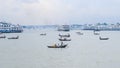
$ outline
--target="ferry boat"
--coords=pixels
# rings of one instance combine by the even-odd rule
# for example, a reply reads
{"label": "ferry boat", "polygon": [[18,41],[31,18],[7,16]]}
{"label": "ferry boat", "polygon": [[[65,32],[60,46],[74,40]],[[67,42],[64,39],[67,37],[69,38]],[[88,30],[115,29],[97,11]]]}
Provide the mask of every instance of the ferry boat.
{"label": "ferry boat", "polygon": [[9,23],[1,22],[0,23],[0,33],[19,33],[23,32],[22,26],[18,25],[20,24],[14,25]]}
{"label": "ferry boat", "polygon": [[70,31],[70,26],[68,25],[60,25],[62,26],[58,26],[58,31]]}

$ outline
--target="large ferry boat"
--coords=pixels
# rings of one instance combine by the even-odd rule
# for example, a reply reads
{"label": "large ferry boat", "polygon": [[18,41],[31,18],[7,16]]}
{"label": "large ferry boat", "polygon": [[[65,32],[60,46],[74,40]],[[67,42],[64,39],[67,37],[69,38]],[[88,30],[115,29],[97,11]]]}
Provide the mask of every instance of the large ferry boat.
{"label": "large ferry boat", "polygon": [[18,25],[20,24],[15,25],[8,23],[4,22],[0,22],[0,33],[19,33],[23,32],[22,26]]}
{"label": "large ferry boat", "polygon": [[60,25],[62,26],[58,26],[58,31],[70,31],[70,26],[68,25]]}

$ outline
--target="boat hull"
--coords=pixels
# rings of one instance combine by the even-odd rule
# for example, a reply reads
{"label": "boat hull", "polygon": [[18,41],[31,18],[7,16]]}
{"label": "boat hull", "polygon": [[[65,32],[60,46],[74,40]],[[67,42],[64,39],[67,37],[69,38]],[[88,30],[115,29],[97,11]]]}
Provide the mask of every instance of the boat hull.
{"label": "boat hull", "polygon": [[100,40],[108,40],[110,38],[103,38],[99,37]]}
{"label": "boat hull", "polygon": [[6,38],[6,36],[0,36],[0,38]]}
{"label": "boat hull", "polygon": [[22,30],[0,30],[0,33],[22,33],[24,31]]}
{"label": "boat hull", "polygon": [[68,45],[63,45],[65,46],[48,46],[48,48],[64,48]]}
{"label": "boat hull", "polygon": [[11,37],[7,39],[19,39],[19,36],[15,37]]}
{"label": "boat hull", "polygon": [[69,33],[68,35],[61,35],[59,34],[60,37],[70,37]]}
{"label": "boat hull", "polygon": [[58,39],[61,41],[71,41],[71,39]]}

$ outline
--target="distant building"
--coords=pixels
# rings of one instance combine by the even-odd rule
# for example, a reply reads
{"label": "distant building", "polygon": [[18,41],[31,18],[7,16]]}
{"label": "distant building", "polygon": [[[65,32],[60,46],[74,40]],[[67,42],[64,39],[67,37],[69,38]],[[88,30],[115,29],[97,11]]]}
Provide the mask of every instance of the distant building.
{"label": "distant building", "polygon": [[106,30],[111,31],[116,31],[120,30],[120,24],[119,23],[115,24],[111,24],[103,23],[98,23],[94,25],[92,25],[88,24],[84,25],[84,29],[82,30],[93,30],[106,31]]}
{"label": "distant building", "polygon": [[23,32],[23,30],[21,26],[17,24],[18,25],[9,24],[11,23],[0,22],[0,32],[3,33],[19,33]]}
{"label": "distant building", "polygon": [[62,26],[58,26],[58,31],[70,31],[70,26],[68,25],[60,25]]}

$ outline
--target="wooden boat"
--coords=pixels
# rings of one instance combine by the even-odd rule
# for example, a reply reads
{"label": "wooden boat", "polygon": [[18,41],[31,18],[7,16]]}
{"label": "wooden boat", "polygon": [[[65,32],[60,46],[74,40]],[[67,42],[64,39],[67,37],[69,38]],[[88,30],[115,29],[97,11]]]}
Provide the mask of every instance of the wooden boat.
{"label": "wooden boat", "polygon": [[0,36],[0,38],[6,38],[5,34],[4,36]]}
{"label": "wooden boat", "polygon": [[61,45],[57,44],[59,45],[55,44],[52,46],[48,46],[48,48],[64,48],[68,45],[67,44],[63,44],[63,43],[62,41]]}
{"label": "wooden boat", "polygon": [[14,37],[10,37],[7,39],[18,39],[20,37],[18,36]]}
{"label": "wooden boat", "polygon": [[43,36],[46,36],[46,33],[42,33],[39,35]]}
{"label": "wooden boat", "polygon": [[59,34],[60,37],[70,37],[70,34],[64,35]]}
{"label": "wooden boat", "polygon": [[63,38],[58,39],[61,41],[71,41],[71,39]]}
{"label": "wooden boat", "polygon": [[107,40],[110,39],[106,37],[106,38],[99,37],[100,40]]}
{"label": "wooden boat", "polygon": [[68,45],[64,45],[62,46],[48,46],[48,48],[64,48]]}

